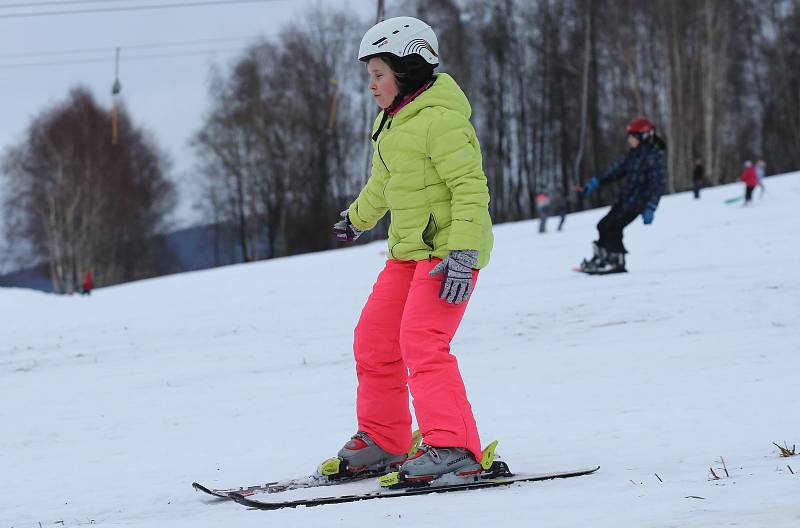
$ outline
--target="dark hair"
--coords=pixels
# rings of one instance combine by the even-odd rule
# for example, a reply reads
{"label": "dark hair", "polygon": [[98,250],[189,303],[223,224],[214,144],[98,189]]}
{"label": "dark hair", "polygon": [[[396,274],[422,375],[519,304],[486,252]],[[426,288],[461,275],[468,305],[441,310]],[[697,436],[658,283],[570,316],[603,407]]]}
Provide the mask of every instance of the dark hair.
{"label": "dark hair", "polygon": [[415,92],[432,79],[435,67],[436,66],[429,63],[418,54],[409,55],[402,58],[392,54],[385,53],[378,55],[393,71],[396,77],[399,90],[399,95],[403,97]]}

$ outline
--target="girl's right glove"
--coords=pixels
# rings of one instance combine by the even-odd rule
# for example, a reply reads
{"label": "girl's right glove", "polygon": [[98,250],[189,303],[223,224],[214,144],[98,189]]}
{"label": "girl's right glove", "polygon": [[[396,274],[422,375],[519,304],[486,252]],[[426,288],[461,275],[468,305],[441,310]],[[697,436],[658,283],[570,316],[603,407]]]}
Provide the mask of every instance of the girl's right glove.
{"label": "girl's right glove", "polygon": [[337,239],[342,242],[354,242],[362,233],[362,231],[353,226],[349,219],[348,210],[344,210],[339,214],[343,219],[335,223],[332,229]]}
{"label": "girl's right glove", "polygon": [[440,298],[451,304],[459,304],[469,298],[473,289],[472,271],[477,263],[479,250],[452,250],[447,257],[436,265],[428,274],[433,276],[444,273],[440,294]]}

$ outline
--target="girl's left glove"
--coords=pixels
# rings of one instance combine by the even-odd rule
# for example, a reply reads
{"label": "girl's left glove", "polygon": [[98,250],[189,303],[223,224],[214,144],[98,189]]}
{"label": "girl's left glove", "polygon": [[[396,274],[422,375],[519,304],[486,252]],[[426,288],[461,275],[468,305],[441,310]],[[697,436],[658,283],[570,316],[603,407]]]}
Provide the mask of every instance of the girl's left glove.
{"label": "girl's left glove", "polygon": [[353,226],[349,219],[348,210],[344,210],[339,214],[343,219],[335,223],[332,229],[337,239],[342,242],[354,242],[362,233],[362,231]]}
{"label": "girl's left glove", "polygon": [[430,277],[443,273],[444,275],[440,292],[440,298],[451,304],[459,304],[469,298],[473,289],[472,271],[477,263],[479,250],[452,250],[445,259],[440,262],[429,272]]}

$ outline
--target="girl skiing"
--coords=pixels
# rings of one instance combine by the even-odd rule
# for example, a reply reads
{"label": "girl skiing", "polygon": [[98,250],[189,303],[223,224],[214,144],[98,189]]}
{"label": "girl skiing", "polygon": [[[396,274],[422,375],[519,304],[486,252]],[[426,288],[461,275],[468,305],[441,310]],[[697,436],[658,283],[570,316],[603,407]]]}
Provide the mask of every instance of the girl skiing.
{"label": "girl skiing", "polygon": [[[389,257],[367,301],[354,332],[354,351],[358,381],[357,396],[358,431],[337,454],[347,473],[382,472],[399,467],[406,479],[430,480],[447,473],[471,474],[480,472],[481,447],[477,428],[455,356],[450,354],[450,343],[464,314],[481,268],[487,266],[493,241],[488,205],[489,194],[477,137],[470,120],[471,106],[454,79],[445,73],[433,74],[439,62],[437,37],[429,25],[412,17],[397,17],[377,23],[362,38],[358,59],[366,64],[370,91],[382,111],[373,124],[372,137],[374,147],[371,175],[359,195],[333,227],[338,239],[352,242],[389,212],[391,217],[388,235]],[[423,442],[418,451],[407,459],[412,439],[408,401],[409,389]]]}

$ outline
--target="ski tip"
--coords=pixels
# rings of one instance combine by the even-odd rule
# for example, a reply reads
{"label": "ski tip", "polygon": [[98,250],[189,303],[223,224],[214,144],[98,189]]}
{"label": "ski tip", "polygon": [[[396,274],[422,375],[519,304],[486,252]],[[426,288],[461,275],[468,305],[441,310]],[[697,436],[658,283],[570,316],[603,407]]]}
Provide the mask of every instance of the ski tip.
{"label": "ski tip", "polygon": [[192,486],[195,491],[198,491],[217,498],[226,499],[226,494],[220,490],[215,490],[207,487],[197,482],[193,482]]}

